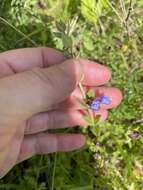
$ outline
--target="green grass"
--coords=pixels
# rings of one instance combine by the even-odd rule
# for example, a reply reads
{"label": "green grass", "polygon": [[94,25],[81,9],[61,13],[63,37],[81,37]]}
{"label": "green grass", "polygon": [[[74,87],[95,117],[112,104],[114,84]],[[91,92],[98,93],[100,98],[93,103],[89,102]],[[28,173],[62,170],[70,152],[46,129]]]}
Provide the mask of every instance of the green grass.
{"label": "green grass", "polygon": [[[107,122],[92,129],[92,131],[88,130],[88,146],[80,150],[69,153],[59,153],[55,155],[36,156],[18,165],[0,181],[0,189],[5,190],[53,190],[52,186],[57,190],[139,190],[143,190],[143,121],[141,122],[143,115],[143,33],[143,20],[142,16],[143,4],[143,0],[100,0],[96,2],[95,0],[40,0],[1,0],[0,13],[0,51],[5,51],[11,49],[25,47],[46,46],[64,50],[63,41],[67,44],[67,48],[72,46],[72,53],[87,58],[96,60],[110,67],[112,71],[112,79],[109,86],[113,85],[120,88],[124,95],[124,99],[121,105],[117,108],[110,111],[110,114]],[[69,26],[73,31],[71,37],[65,36],[57,30],[57,23],[62,22],[68,27],[71,23],[77,20],[75,25]],[[130,134],[136,131],[141,135],[136,139],[132,139]]]}

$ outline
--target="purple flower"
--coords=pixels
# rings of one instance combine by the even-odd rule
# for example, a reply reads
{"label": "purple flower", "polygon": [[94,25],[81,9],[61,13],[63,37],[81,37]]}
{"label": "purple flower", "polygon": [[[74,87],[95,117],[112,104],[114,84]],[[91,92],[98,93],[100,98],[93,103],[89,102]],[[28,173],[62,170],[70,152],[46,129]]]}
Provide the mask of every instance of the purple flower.
{"label": "purple flower", "polygon": [[130,134],[128,136],[132,139],[137,139],[141,137],[141,136],[140,132],[134,131],[130,132]]}
{"label": "purple flower", "polygon": [[96,99],[91,102],[90,107],[92,110],[98,111],[100,109],[100,105],[102,104],[109,105],[111,103],[111,99],[110,101],[109,97],[105,96],[100,96],[102,97],[97,97]]}
{"label": "purple flower", "polygon": [[101,99],[101,103],[104,104],[109,105],[111,102],[112,101],[108,98],[110,97],[104,96],[102,96]]}
{"label": "purple flower", "polygon": [[91,109],[97,111],[100,109],[100,101],[98,100],[93,100],[90,106]]}

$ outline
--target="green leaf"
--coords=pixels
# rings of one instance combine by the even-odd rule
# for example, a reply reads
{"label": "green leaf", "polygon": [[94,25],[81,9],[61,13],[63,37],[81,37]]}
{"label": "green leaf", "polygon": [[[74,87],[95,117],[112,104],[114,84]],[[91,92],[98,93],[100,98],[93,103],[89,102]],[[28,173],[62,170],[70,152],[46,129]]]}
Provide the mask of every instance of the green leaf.
{"label": "green leaf", "polygon": [[104,0],[82,0],[81,3],[81,12],[83,16],[84,16],[86,20],[90,22],[92,24],[96,25],[98,21],[98,20],[102,14],[103,9],[106,8],[108,7],[106,6],[108,6],[106,1]]}
{"label": "green leaf", "polygon": [[60,38],[61,38],[62,34],[59,32],[54,32],[55,37]]}
{"label": "green leaf", "polygon": [[61,32],[64,33],[66,29],[66,25],[61,21],[57,22],[56,23],[56,27],[60,33]]}
{"label": "green leaf", "polygon": [[83,43],[85,48],[90,51],[93,51],[95,47],[94,48],[93,40],[90,38],[86,38]]}
{"label": "green leaf", "polygon": [[94,91],[90,89],[86,94],[86,98],[89,99],[93,98],[95,96],[95,92]]}
{"label": "green leaf", "polygon": [[72,48],[73,42],[71,37],[65,34],[62,34],[62,39],[64,48],[67,49]]}

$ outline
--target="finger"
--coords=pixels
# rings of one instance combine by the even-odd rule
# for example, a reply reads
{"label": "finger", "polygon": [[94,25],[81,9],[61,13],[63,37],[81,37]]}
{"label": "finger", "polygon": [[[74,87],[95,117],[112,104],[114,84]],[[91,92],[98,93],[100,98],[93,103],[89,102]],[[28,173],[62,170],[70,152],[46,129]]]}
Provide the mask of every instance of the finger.
{"label": "finger", "polygon": [[86,124],[85,120],[83,119],[83,115],[78,111],[77,110],[73,111],[69,110],[55,110],[57,111],[53,111],[42,113],[39,114],[34,116],[28,120],[27,119],[25,130],[25,134],[32,134],[44,131],[50,129],[64,128],[69,127],[73,127],[78,125],[81,126],[85,126]]}
{"label": "finger", "polygon": [[95,119],[97,115],[98,116],[100,117],[99,120],[101,122],[103,122],[107,119],[108,115],[108,111],[106,110],[101,110],[94,112]]}
{"label": "finger", "polygon": [[121,102],[123,98],[121,91],[117,88],[115,88],[107,87],[109,88],[105,87],[100,87],[98,88],[93,88],[95,92],[96,95],[97,93],[97,96],[104,96],[104,95],[108,97],[109,97],[109,98],[111,102],[109,105],[103,104],[101,104],[100,108],[103,109],[111,109],[117,107]]}
{"label": "finger", "polygon": [[19,153],[18,161],[22,161],[29,158],[34,155],[37,154],[45,154],[55,152],[62,152],[71,151],[77,149],[78,149],[84,145],[85,143],[85,138],[83,135],[79,134],[55,134],[42,133],[34,135],[29,135],[25,137],[21,146],[20,155]]}
{"label": "finger", "polygon": [[[91,112],[93,116],[95,121],[96,121],[96,117],[97,119],[97,121],[101,123],[105,121],[107,119],[108,115],[108,111],[106,110],[100,110],[98,111],[93,111]],[[90,124],[89,123],[91,122],[91,116],[87,110],[81,110],[80,112],[82,113],[86,122],[86,126]],[[98,119],[97,117],[98,115]]]}
{"label": "finger", "polygon": [[8,51],[0,54],[0,77],[8,76],[9,75],[20,72],[24,71],[29,70],[35,67],[39,67],[43,68],[47,67],[51,65],[58,64],[64,61],[65,59],[63,53],[54,49],[50,48],[40,47],[42,48],[28,48],[13,50]]}
{"label": "finger", "polygon": [[82,68],[83,78],[83,82],[82,80],[83,85],[90,86],[99,86],[105,84],[110,80],[111,76],[111,71],[107,67],[92,61],[85,59],[76,59],[78,60],[73,60],[74,62],[79,63],[80,63],[80,64]]}
{"label": "finger", "polygon": [[[77,110],[57,110],[55,111],[47,112],[39,114],[34,116],[28,120],[27,120],[25,128],[25,135],[37,133],[51,129],[66,128],[78,126],[86,126],[87,124],[87,123],[83,117],[83,114],[81,113]],[[100,121],[102,122],[106,120],[108,115],[108,111],[106,110],[101,110],[94,113],[95,118],[96,116],[100,116]]]}
{"label": "finger", "polygon": [[[64,61],[65,59],[64,54],[56,50],[49,48],[42,47],[40,48],[29,48],[14,50],[8,51],[0,54],[0,76],[1,78],[12,74],[32,69],[32,68],[39,67],[43,68],[47,67],[51,65],[58,64]],[[91,86],[100,85],[104,84],[108,82],[111,76],[111,71],[106,67],[95,62],[84,59],[80,59],[76,60],[71,60],[74,62],[79,62],[82,66],[84,77],[83,84]]]}
{"label": "finger", "polygon": [[[91,89],[93,90],[95,94],[95,98],[99,96],[108,96],[111,101],[111,104],[107,105],[101,104],[101,109],[105,110],[106,109],[110,109],[118,106],[121,102],[123,97],[121,92],[118,88],[104,87],[93,87],[89,89]],[[55,106],[55,109],[68,109],[77,110],[84,109],[83,105],[80,103],[83,101],[83,97],[79,89],[78,89],[72,93],[72,96],[71,96],[66,100],[65,101],[60,103]],[[85,90],[86,91],[87,91],[86,87]]]}

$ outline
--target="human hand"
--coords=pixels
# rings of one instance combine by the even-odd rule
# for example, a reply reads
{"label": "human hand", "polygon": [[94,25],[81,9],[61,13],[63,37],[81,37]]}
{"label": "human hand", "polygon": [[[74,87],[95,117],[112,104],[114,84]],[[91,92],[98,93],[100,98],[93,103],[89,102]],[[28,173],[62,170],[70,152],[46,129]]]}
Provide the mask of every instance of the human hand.
{"label": "human hand", "polygon": [[47,132],[46,130],[51,129],[77,126],[78,125],[82,126],[86,125],[81,113],[79,110],[83,109],[77,100],[77,98],[83,98],[77,85],[80,80],[82,73],[85,76],[83,82],[84,87],[92,88],[95,92],[103,94],[109,97],[112,102],[110,105],[103,105],[99,111],[94,113],[97,115],[101,115],[101,120],[105,120],[107,116],[107,110],[112,108],[118,105],[122,98],[121,92],[117,88],[102,87],[98,87],[107,83],[111,77],[111,73],[108,68],[84,59],[77,60],[71,59],[66,61],[63,54],[55,50],[48,48],[25,48],[27,49],[22,49],[5,52],[0,54],[0,140],[0,177],[3,177],[16,163],[24,160],[36,154],[45,154],[50,152],[63,151],[70,151],[81,147],[85,142],[85,137],[80,134],[52,134]]}

